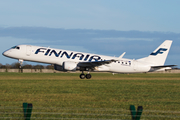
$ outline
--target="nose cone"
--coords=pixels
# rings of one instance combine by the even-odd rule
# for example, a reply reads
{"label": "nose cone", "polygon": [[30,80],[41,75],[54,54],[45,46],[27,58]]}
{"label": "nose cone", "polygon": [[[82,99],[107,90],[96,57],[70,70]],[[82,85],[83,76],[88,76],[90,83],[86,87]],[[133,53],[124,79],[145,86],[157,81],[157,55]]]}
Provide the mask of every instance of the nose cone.
{"label": "nose cone", "polygon": [[9,52],[10,51],[6,51],[2,53],[4,56],[8,56]]}

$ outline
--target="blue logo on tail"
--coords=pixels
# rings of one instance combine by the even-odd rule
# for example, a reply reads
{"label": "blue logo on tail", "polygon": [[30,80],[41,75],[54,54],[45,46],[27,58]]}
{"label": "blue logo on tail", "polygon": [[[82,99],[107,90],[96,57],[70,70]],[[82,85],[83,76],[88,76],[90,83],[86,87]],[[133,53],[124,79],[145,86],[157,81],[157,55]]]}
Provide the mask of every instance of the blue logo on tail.
{"label": "blue logo on tail", "polygon": [[149,54],[152,55],[156,56],[158,54],[163,54],[164,51],[166,51],[168,50],[164,48],[160,48],[157,52]]}

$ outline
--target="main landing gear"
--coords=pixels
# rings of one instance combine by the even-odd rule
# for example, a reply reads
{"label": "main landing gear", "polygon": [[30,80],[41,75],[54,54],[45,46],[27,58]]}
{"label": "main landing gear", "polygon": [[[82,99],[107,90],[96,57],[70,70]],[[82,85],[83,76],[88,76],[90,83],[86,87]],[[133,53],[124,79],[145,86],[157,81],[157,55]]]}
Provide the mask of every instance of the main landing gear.
{"label": "main landing gear", "polygon": [[86,79],[84,78],[89,79],[91,78],[91,74],[89,74],[89,73],[85,75],[83,72],[82,72],[79,77],[82,79]]}

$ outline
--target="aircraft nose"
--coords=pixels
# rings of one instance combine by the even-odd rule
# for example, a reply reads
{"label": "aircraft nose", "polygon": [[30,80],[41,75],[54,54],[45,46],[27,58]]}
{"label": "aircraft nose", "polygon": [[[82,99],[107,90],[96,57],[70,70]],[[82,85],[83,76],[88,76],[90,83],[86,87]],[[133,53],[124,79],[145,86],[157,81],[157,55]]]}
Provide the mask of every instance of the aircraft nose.
{"label": "aircraft nose", "polygon": [[9,52],[7,51],[3,52],[4,57],[5,56],[8,56]]}

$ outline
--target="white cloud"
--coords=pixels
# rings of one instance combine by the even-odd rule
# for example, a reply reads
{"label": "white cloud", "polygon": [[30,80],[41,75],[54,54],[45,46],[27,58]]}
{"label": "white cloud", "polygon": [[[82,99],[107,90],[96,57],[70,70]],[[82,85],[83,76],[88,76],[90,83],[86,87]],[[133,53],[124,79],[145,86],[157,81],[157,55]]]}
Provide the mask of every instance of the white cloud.
{"label": "white cloud", "polygon": [[93,40],[107,41],[105,40],[110,41],[128,41],[126,40],[131,41],[152,41],[156,39],[157,38],[132,38],[118,37],[112,38],[114,37],[110,38],[93,38]]}
{"label": "white cloud", "polygon": [[158,31],[167,31],[180,32],[178,23],[180,19],[178,11],[179,11],[179,1],[173,2],[174,1],[159,2],[157,1],[155,5],[153,1],[140,1],[138,2],[133,0],[127,1],[121,1],[117,0],[112,2],[107,0],[92,0],[88,1],[80,0],[75,0],[77,1],[71,0],[66,1],[58,0],[51,1],[45,0],[35,0],[27,1],[19,0],[13,1],[7,0],[0,3],[1,26],[19,26],[17,27],[24,26],[47,27],[72,29],[78,29],[76,28],[85,29],[92,29],[111,30],[109,29],[118,30],[125,30]]}

